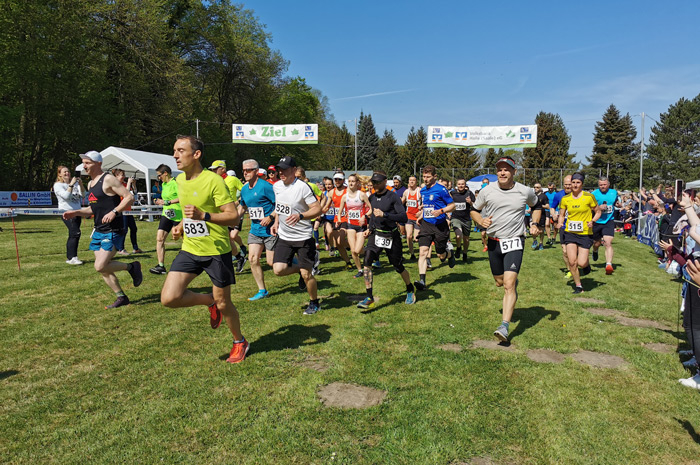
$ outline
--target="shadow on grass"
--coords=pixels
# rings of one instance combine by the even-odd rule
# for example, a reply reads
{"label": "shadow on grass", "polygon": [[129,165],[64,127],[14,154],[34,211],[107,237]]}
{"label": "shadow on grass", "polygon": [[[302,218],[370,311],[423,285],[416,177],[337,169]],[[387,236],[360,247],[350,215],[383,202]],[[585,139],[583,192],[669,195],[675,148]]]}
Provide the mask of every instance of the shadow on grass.
{"label": "shadow on grass", "polygon": [[[160,304],[161,300],[161,294],[159,293],[147,295],[135,300],[131,300],[131,304],[136,305],[142,305],[147,304],[156,303]],[[197,287],[188,289],[189,290],[196,293],[207,294],[212,294],[212,287]],[[177,310],[175,309],[167,309],[165,306],[164,309],[169,310]]]}
{"label": "shadow on grass", "polygon": [[15,370],[8,370],[0,372],[0,380],[3,380],[12,376],[19,374],[19,371]]}
{"label": "shadow on grass", "polygon": [[[594,279],[589,275],[581,278],[581,283],[586,292],[600,288],[608,283],[602,281],[598,281]],[[573,279],[571,282],[573,287]]]}
{"label": "shadow on grass", "polygon": [[[604,258],[603,258],[602,262],[594,263],[590,266],[594,269],[600,269],[604,270],[606,266],[606,264]],[[616,271],[618,268],[622,268],[625,266],[621,263],[613,263],[613,267]]]}
{"label": "shadow on grass", "polygon": [[696,444],[700,444],[700,436],[696,431],[692,424],[688,421],[687,420],[683,420],[674,417],[674,418],[689,434],[692,439]]}
{"label": "shadow on grass", "polygon": [[55,231],[47,230],[29,230],[19,231],[18,229],[17,233],[18,235],[21,234],[37,234],[52,233]]}
{"label": "shadow on grass", "polygon": [[516,308],[511,321],[520,323],[510,334],[510,338],[511,340],[520,335],[530,328],[537,324],[546,317],[549,317],[549,321],[554,320],[560,315],[560,311],[547,310],[540,306],[524,308]]}
{"label": "shadow on grass", "polygon": [[381,303],[372,308],[360,311],[360,313],[367,315],[375,312],[381,309],[381,308],[395,305],[404,303],[406,298],[405,294],[396,294],[391,300],[381,301]]}
{"label": "shadow on grass", "polygon": [[435,285],[443,283],[461,282],[465,282],[477,279],[469,273],[458,271],[455,269],[450,273],[442,276],[431,283],[427,283],[430,285]]}
{"label": "shadow on grass", "polygon": [[[286,349],[295,349],[304,346],[314,345],[329,342],[331,335],[329,331],[330,326],[324,324],[311,326],[307,326],[296,324],[292,324],[278,329],[259,338],[255,341],[251,343],[251,348],[248,356],[271,351],[278,351]],[[225,354],[220,357],[221,360],[226,360],[230,354]]]}

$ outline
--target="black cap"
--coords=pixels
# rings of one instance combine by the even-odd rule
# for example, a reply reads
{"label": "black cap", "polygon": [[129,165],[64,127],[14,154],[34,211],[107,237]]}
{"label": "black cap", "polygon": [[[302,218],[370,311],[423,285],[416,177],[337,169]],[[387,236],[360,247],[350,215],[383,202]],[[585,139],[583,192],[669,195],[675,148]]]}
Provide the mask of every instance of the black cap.
{"label": "black cap", "polygon": [[370,180],[372,182],[381,182],[387,179],[387,176],[380,173],[374,172]]}
{"label": "black cap", "polygon": [[287,169],[292,167],[296,167],[297,165],[295,161],[292,157],[288,156],[284,156],[286,157],[281,158],[277,164],[276,166],[281,169]]}

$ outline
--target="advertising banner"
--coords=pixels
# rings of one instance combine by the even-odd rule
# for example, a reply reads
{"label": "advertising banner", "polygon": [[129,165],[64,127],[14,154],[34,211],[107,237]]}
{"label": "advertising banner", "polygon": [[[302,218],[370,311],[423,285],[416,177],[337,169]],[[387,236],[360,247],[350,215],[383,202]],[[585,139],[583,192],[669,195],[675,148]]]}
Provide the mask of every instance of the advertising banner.
{"label": "advertising banner", "polygon": [[36,206],[45,206],[52,205],[51,191],[0,191],[0,207],[11,207],[15,206],[19,207]]}
{"label": "advertising banner", "polygon": [[263,125],[233,124],[233,143],[260,144],[318,144],[318,124],[274,125]]}
{"label": "advertising banner", "polygon": [[438,147],[459,148],[463,147],[480,148],[535,148],[537,141],[537,125],[522,125],[520,126],[471,126],[465,127],[443,126],[428,126],[428,147]]}

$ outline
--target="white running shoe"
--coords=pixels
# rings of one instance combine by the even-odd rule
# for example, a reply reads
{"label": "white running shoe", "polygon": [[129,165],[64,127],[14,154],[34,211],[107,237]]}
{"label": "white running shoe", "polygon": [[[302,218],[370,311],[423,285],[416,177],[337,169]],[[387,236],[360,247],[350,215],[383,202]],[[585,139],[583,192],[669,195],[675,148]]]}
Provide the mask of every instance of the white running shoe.
{"label": "white running shoe", "polygon": [[692,358],[682,363],[684,367],[689,368],[695,367],[697,365],[697,361],[695,356],[692,357]]}
{"label": "white running shoe", "polygon": [[679,382],[683,385],[691,388],[700,390],[700,374],[696,374],[695,376],[685,379],[679,379]]}
{"label": "white running shoe", "polygon": [[65,262],[68,264],[73,265],[81,265],[84,263],[80,260],[79,260],[77,256],[74,257],[69,260]]}

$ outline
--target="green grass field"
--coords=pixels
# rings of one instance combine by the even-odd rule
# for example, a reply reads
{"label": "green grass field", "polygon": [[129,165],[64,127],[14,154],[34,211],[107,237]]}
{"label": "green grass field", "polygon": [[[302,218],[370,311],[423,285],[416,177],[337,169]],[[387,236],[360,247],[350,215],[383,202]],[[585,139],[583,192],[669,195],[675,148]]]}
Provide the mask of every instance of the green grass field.
{"label": "green grass field", "polygon": [[[3,463],[35,463],[434,464],[467,463],[477,457],[488,457],[495,463],[611,463],[667,464],[690,463],[698,457],[700,420],[697,393],[678,384],[677,379],[688,376],[675,352],[657,353],[642,345],[649,342],[677,346],[679,284],[658,268],[650,248],[617,236],[616,274],[606,277],[600,260],[584,282],[587,297],[603,300],[604,304],[576,303],[565,280],[559,244],[541,251],[526,250],[509,351],[471,347],[475,340],[490,340],[500,318],[502,291],[494,286],[486,257],[472,233],[471,263],[436,266],[428,275],[429,290],[418,294],[417,305],[405,306],[402,280],[387,264],[374,276],[378,307],[364,314],[350,301],[365,285],[324,252],[319,287],[323,310],[313,317],[301,315],[309,296],[298,290],[296,277],[276,278],[265,268],[270,299],[247,302],[257,289],[247,266],[232,291],[251,350],[246,361],[236,366],[225,362],[232,341],[225,326],[211,331],[206,308],[165,309],[158,298],[164,277],[146,273],[142,286],[134,290],[125,272],[119,276],[133,304],[112,311],[103,308],[115,298],[92,266],[92,253],[87,250],[91,224],[84,222],[79,267],[65,265],[66,229],[59,219],[20,216],[17,223],[22,270],[18,272],[11,222],[1,220],[0,248],[0,456]],[[318,389],[332,382],[352,383],[387,391],[383,404],[365,409],[328,408],[319,401]],[[550,349],[566,355],[585,350],[617,355],[629,364],[624,368],[594,368],[568,357],[561,364],[535,363],[525,355],[530,349]],[[604,307],[668,325],[669,330],[626,326],[584,310],[589,307]],[[140,245],[147,253],[123,260],[141,260],[145,270],[155,264],[155,223],[138,222]],[[206,293],[211,283],[201,275],[191,286]],[[178,242],[168,243],[167,265],[177,253]],[[442,351],[442,344],[459,344],[461,352]],[[407,263],[412,279],[417,279],[417,264]],[[324,372],[309,368],[308,361],[328,368]]]}

